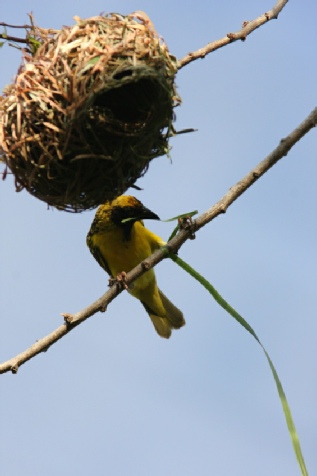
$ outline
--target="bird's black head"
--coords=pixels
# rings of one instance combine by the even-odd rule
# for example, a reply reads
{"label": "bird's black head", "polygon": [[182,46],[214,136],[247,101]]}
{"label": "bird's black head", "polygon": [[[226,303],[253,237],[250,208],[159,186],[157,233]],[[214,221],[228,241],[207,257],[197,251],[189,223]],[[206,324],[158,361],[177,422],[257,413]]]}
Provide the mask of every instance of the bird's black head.
{"label": "bird's black head", "polygon": [[123,196],[125,195],[119,197],[111,202],[111,220],[114,224],[123,228],[125,237],[128,239],[130,235],[132,227],[136,221],[147,219],[154,219],[158,220],[160,219],[157,214],[156,214],[147,208],[138,200],[134,197],[130,196]]}

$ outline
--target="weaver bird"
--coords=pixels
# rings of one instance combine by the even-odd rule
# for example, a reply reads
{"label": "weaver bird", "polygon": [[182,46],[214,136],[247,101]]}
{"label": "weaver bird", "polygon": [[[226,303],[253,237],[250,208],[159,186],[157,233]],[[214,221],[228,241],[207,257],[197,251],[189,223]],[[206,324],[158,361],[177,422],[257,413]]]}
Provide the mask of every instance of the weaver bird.
{"label": "weaver bird", "polygon": [[[144,227],[143,219],[160,219],[157,215],[148,209],[135,197],[123,195],[99,207],[87,236],[87,244],[92,254],[99,264],[113,279],[124,276],[124,272],[128,272],[166,243],[162,239]],[[130,294],[140,300],[150,317],[157,332],[161,337],[169,338],[173,329],[177,329],[183,326],[185,322],[182,312],[175,306],[168,299],[160,290],[157,285],[154,270],[151,269],[134,281],[128,290]]]}

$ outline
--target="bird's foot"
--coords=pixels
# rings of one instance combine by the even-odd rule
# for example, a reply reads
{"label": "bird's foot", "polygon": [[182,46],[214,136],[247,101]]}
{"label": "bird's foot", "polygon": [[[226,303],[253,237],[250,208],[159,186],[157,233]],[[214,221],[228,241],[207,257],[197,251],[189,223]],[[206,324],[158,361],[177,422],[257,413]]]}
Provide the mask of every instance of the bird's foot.
{"label": "bird's foot", "polygon": [[127,290],[129,289],[129,287],[126,281],[127,272],[123,271],[122,272],[117,274],[116,278],[110,278],[109,281],[109,286],[116,284],[121,288],[123,288]]}

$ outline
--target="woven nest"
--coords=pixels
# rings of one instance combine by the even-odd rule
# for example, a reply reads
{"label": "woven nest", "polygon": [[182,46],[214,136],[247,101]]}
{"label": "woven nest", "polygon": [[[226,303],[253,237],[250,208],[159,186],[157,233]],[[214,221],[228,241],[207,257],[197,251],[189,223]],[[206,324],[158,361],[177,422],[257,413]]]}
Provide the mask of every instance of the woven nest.
{"label": "woven nest", "polygon": [[150,160],[168,152],[168,140],[172,130],[173,108],[180,103],[174,84],[174,78],[177,70],[176,59],[168,53],[167,46],[155,31],[153,25],[145,14],[136,13],[129,15],[109,14],[84,20],[76,19],[77,25],[59,30],[46,30],[36,27],[32,29],[32,34],[41,44],[33,54],[26,53],[14,84],[8,86],[0,100],[0,143],[2,159],[14,175],[17,190],[27,189],[34,196],[59,209],[74,212],[90,209],[122,193],[147,171]]}

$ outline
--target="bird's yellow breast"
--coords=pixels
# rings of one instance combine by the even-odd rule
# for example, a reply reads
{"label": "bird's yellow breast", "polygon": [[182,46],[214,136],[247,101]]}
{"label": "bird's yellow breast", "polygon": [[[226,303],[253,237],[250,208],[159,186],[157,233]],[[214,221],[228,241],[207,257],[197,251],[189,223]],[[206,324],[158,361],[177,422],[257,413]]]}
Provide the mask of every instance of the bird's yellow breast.
{"label": "bird's yellow breast", "polygon": [[[128,240],[125,236],[122,229],[118,227],[112,227],[100,233],[96,234],[92,237],[93,246],[97,247],[107,263],[112,276],[115,277],[123,271],[128,272],[136,266],[142,261],[151,255],[154,250],[164,243],[158,239],[158,237],[144,227],[140,222],[135,222]],[[134,289],[144,289],[155,280],[154,270],[151,269],[134,282]]]}

